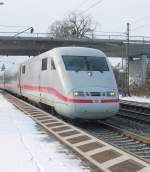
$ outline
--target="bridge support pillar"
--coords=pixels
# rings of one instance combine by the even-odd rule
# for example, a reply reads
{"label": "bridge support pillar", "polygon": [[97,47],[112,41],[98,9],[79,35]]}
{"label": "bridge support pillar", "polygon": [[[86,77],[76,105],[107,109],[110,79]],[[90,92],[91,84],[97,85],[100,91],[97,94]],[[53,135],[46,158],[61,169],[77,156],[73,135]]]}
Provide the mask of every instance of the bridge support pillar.
{"label": "bridge support pillar", "polygon": [[130,87],[132,87],[136,86],[140,87],[145,85],[147,81],[147,72],[149,61],[149,59],[147,55],[142,55],[142,56],[137,58],[133,58],[133,59],[129,61],[129,81]]}

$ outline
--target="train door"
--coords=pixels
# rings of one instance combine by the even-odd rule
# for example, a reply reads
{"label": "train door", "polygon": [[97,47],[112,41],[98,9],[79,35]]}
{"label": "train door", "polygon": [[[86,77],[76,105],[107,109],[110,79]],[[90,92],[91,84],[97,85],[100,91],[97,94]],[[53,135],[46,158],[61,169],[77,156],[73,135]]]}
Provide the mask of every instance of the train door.
{"label": "train door", "polygon": [[18,93],[21,95],[22,95],[21,84],[21,66],[23,65],[20,65],[18,72],[18,87],[17,85],[18,89]]}
{"label": "train door", "polygon": [[40,90],[41,100],[42,102],[47,104],[51,106],[53,106],[54,100],[54,96],[55,80],[56,75],[55,72],[55,65],[52,58],[51,57],[47,57],[46,59],[46,57],[42,59],[40,75]]}
{"label": "train door", "polygon": [[32,71],[32,73],[30,73],[30,79],[31,83],[34,83],[32,84],[34,89],[35,89],[34,92],[35,99],[36,99],[39,103],[41,99],[40,86],[41,85],[40,82],[41,78],[40,77],[40,73],[41,61],[38,59],[36,59],[30,67],[32,69],[29,71]]}
{"label": "train door", "polygon": [[39,72],[40,68],[40,60],[38,59],[32,59],[28,65],[26,65],[26,75],[24,79],[24,83],[26,87],[26,89],[25,90],[28,97],[30,99],[36,102],[40,102],[40,70]]}
{"label": "train door", "polygon": [[55,58],[51,57],[50,62],[50,71],[49,75],[51,79],[50,80],[49,84],[51,88],[51,90],[52,90],[50,95],[51,99],[52,105],[53,106],[55,107],[57,98],[57,90],[56,81],[58,78],[57,79],[58,76],[57,75],[55,61],[54,63],[54,59]]}
{"label": "train door", "polygon": [[47,97],[48,91],[48,83],[49,79],[48,74],[49,67],[48,63],[48,59],[49,58],[45,57],[41,59],[41,63],[39,76],[39,80],[40,96],[40,100],[42,103],[46,103],[47,99],[48,101],[48,95]]}
{"label": "train door", "polygon": [[51,79],[52,87],[55,88],[56,88],[56,84],[55,86],[56,82],[55,83],[57,75],[56,72],[56,68],[53,58],[51,58],[50,65],[51,69],[50,67],[51,72],[50,70]]}

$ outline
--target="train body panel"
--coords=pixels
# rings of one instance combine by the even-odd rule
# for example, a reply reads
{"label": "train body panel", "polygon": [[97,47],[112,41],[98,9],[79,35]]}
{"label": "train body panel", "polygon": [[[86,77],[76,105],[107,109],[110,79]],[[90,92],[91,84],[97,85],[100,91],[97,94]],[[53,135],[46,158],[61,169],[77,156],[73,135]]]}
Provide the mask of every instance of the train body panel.
{"label": "train body panel", "polygon": [[20,83],[19,85],[20,81],[20,65],[18,64],[16,65],[12,65],[11,68],[7,69],[4,73],[4,81],[5,79],[4,84],[4,88],[9,91],[15,94],[21,95],[20,94]]}
{"label": "train body panel", "polygon": [[[98,50],[89,48],[77,47],[64,47],[60,48],[56,48],[33,58],[22,64],[21,65],[17,75],[21,78],[17,81],[20,88],[19,94],[30,99],[39,103],[40,102],[54,107],[57,112],[62,115],[71,118],[96,119],[101,119],[106,118],[112,116],[118,112],[119,106],[118,97],[118,93],[115,79],[110,65],[105,54]],[[6,87],[11,91],[13,89]],[[17,88],[14,88],[13,93],[15,89]]]}
{"label": "train body panel", "polygon": [[21,67],[21,78],[20,82],[21,88],[21,94],[22,96],[30,99],[34,101],[39,102],[40,100],[40,94],[38,90],[39,88],[39,81],[40,83],[39,73],[40,63],[38,59],[34,61],[34,66],[33,63],[33,59],[31,59],[30,62],[28,61],[22,64]]}
{"label": "train body panel", "polygon": [[4,71],[0,71],[0,89],[4,89]]}

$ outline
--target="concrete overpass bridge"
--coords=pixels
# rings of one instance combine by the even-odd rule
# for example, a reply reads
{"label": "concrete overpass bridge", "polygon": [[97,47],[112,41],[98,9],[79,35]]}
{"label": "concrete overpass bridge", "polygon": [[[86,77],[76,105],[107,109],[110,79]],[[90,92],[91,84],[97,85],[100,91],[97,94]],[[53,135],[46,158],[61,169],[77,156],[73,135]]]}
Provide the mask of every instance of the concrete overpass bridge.
{"label": "concrete overpass bridge", "polygon": [[[112,57],[124,57],[126,56],[127,42],[125,37],[122,39],[113,38],[109,37],[108,38],[92,39],[87,38],[85,39],[68,39],[60,38],[44,37],[39,36],[37,37],[32,37],[28,36],[26,37],[20,36],[22,37],[4,36],[0,36],[0,55],[22,56],[33,56],[41,53],[56,47],[69,46],[80,46],[96,48],[101,50],[107,54],[107,56]],[[144,55],[150,56],[150,40],[144,39],[144,37],[139,37],[141,38],[137,40],[135,36],[134,39],[130,39],[130,56],[134,56],[132,57]]]}

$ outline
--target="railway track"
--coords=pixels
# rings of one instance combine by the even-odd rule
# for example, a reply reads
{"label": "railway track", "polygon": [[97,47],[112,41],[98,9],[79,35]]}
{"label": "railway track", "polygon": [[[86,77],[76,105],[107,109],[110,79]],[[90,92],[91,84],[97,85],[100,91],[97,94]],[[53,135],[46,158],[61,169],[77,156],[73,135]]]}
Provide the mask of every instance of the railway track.
{"label": "railway track", "polygon": [[146,105],[142,103],[134,102],[121,101],[120,105],[120,109],[119,113],[115,116],[107,120],[108,123],[112,125],[116,126],[120,128],[125,129],[129,131],[137,134],[147,138],[148,139],[150,139],[150,104],[146,104]]}
{"label": "railway track", "polygon": [[122,129],[113,125],[108,124],[110,123],[104,122],[99,122],[94,125],[93,125],[86,123],[81,128],[87,132],[88,132],[96,137],[105,141],[108,143],[113,145],[127,152],[132,154],[137,157],[142,159],[150,163],[150,140],[145,137],[140,136],[135,134],[136,133],[129,132],[124,129]]}
{"label": "railway track", "polygon": [[145,123],[149,125],[150,123],[150,104],[146,103],[133,102],[129,101],[121,101],[120,104],[120,116],[125,116],[127,118],[135,120],[138,122]]}
{"label": "railway track", "polygon": [[[149,139],[143,137],[144,139],[140,136],[139,137],[135,134],[119,128],[113,126],[106,122],[101,122],[101,121],[94,123],[82,123],[82,125],[78,124],[77,123],[75,127],[49,114],[44,111],[25,102],[7,93],[6,92],[5,97],[18,108],[28,115],[52,134],[56,136],[59,140],[78,153],[91,163],[93,165],[101,171],[110,171],[115,172],[117,170],[123,172],[127,172],[133,169],[133,172],[142,169],[146,168],[150,169],[150,146]],[[118,163],[115,163],[115,159],[116,158]],[[107,165],[103,166],[103,163]],[[117,149],[118,147],[122,150]],[[112,147],[112,145],[116,147]],[[106,144],[109,143],[110,145]]]}

